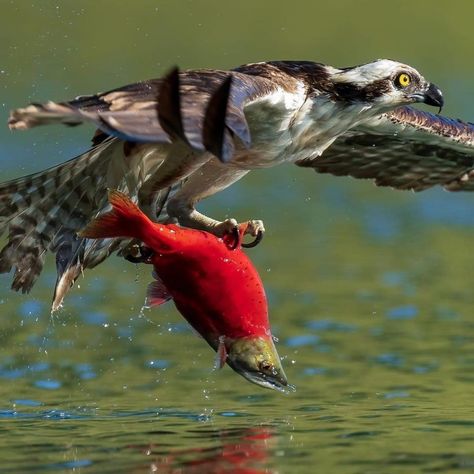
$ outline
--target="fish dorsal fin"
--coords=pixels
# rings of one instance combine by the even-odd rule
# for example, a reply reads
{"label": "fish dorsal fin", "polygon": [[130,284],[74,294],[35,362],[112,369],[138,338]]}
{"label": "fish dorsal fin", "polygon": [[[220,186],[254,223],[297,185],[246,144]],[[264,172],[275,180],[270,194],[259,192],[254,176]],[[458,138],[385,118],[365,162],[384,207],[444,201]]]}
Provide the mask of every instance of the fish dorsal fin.
{"label": "fish dorsal fin", "polygon": [[221,335],[219,338],[219,343],[216,354],[215,361],[214,365],[215,369],[221,369],[225,364],[228,356],[227,351],[225,344],[225,336]]}
{"label": "fish dorsal fin", "polygon": [[145,303],[145,307],[150,308],[161,305],[173,298],[162,281],[154,269],[152,275],[155,280],[150,283],[147,288],[146,298]]}

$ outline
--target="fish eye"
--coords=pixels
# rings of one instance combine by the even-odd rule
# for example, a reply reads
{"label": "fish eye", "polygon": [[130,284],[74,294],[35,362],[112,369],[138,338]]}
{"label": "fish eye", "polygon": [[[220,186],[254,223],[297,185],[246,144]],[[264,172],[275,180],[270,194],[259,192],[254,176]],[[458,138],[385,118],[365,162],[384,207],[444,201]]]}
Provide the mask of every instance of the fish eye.
{"label": "fish eye", "polygon": [[272,364],[269,362],[264,360],[259,363],[259,370],[262,372],[273,372],[274,369]]}
{"label": "fish eye", "polygon": [[400,88],[404,88],[408,86],[411,83],[412,79],[410,75],[406,73],[401,73],[396,77],[395,81],[395,85]]}

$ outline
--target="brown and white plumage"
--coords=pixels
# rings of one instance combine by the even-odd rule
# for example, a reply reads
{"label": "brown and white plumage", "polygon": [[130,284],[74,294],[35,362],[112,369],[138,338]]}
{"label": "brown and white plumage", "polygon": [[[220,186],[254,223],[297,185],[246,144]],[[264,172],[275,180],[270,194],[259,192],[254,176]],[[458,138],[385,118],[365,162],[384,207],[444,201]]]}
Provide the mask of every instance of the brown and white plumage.
{"label": "brown and white plumage", "polygon": [[[133,196],[151,217],[162,220],[174,219],[185,225],[209,230],[219,235],[236,224],[233,220],[220,222],[196,212],[195,203],[227,187],[252,169],[272,166],[287,161],[313,168],[319,172],[373,179],[377,184],[416,190],[439,184],[451,190],[470,190],[474,164],[474,125],[421,112],[405,105],[418,102],[441,106],[443,101],[440,91],[409,66],[388,60],[380,60],[365,65],[341,69],[310,62],[284,61],[245,65],[230,71],[202,70],[181,72],[174,70],[165,78],[142,82],[96,95],[79,97],[71,102],[36,104],[12,111],[9,123],[12,129],[24,129],[48,123],[78,124],[91,121],[98,130],[93,138],[94,147],[82,155],[58,167],[0,185],[0,232],[8,231],[9,241],[0,254],[0,272],[7,272],[15,266],[13,290],[29,291],[40,272],[47,249],[56,253],[58,277],[54,307],[60,303],[64,294],[83,269],[97,265],[111,253],[125,248],[127,242],[115,240],[93,241],[78,238],[76,232],[106,207],[106,188],[117,188]],[[264,230],[260,221],[252,221],[251,233]]]}
{"label": "brown and white plumage", "polygon": [[373,179],[378,186],[388,186],[398,189],[420,191],[439,184],[450,191],[467,191],[474,190],[474,124],[450,119],[408,107],[401,107],[393,111],[380,115],[340,136],[322,156],[314,160],[302,160],[295,163],[300,166],[314,168],[317,172],[366,179]]}

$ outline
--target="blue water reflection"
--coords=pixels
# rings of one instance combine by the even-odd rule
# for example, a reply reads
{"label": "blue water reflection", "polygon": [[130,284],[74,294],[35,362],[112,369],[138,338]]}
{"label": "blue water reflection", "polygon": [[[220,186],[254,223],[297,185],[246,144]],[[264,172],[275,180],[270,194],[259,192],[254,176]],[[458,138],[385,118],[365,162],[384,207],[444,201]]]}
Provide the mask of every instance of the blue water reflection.
{"label": "blue water reflection", "polygon": [[38,380],[34,382],[34,386],[41,389],[51,390],[55,390],[60,388],[62,385],[61,381],[49,379],[44,379],[46,380]]}
{"label": "blue water reflection", "polygon": [[410,305],[406,305],[404,306],[400,306],[392,308],[387,311],[387,318],[393,320],[404,320],[411,319],[415,318],[418,314],[418,308],[414,306]]}

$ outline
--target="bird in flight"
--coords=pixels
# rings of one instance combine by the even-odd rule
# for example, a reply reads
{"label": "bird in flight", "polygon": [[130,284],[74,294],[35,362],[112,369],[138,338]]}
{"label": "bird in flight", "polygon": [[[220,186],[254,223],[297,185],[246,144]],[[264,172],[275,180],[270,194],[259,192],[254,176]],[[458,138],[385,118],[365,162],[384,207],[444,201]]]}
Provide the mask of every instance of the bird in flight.
{"label": "bird in flight", "polygon": [[[56,254],[57,278],[54,300],[56,307],[84,269],[94,267],[114,252],[128,257],[135,248],[125,239],[91,240],[77,236],[77,231],[107,208],[107,188],[119,189],[132,197],[151,219],[209,231],[219,236],[237,228],[236,219],[217,220],[197,212],[196,203],[228,187],[253,169],[269,167],[286,162],[313,169],[317,172],[371,179],[378,185],[418,191],[438,184],[449,190],[474,190],[474,125],[417,110],[409,104],[424,103],[441,109],[443,102],[442,92],[411,66],[384,59],[349,68],[337,68],[309,61],[278,61],[249,64],[230,70],[173,70],[163,78],[140,82],[103,93],[79,97],[69,102],[34,104],[11,111],[9,122],[10,129],[25,129],[44,124],[61,123],[71,126],[90,121],[96,129],[91,148],[81,155],[53,168],[0,184],[0,235],[8,231],[8,240],[0,253],[0,272],[14,271],[12,289],[28,293],[40,273],[48,249]],[[263,221],[252,218],[246,230],[258,241],[264,233]]]}

